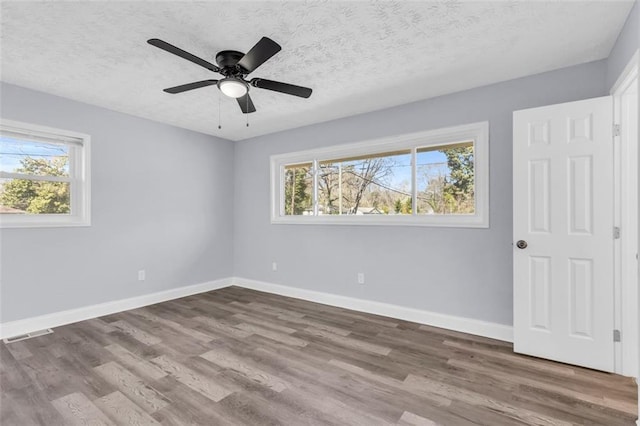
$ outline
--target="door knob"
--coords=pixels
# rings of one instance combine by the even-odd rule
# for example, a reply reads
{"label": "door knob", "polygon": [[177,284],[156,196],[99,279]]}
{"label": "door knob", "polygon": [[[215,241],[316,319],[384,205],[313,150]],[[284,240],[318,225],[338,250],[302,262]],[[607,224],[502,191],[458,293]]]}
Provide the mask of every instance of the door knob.
{"label": "door knob", "polygon": [[516,246],[520,249],[524,249],[528,246],[527,242],[523,240],[519,240],[518,242],[517,240]]}

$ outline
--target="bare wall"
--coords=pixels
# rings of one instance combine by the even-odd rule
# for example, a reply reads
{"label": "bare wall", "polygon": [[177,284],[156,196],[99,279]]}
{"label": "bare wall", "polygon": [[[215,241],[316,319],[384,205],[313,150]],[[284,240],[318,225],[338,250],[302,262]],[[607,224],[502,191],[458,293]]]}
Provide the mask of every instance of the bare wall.
{"label": "bare wall", "polygon": [[[606,95],[606,61],[598,61],[379,111],[236,142],[234,166],[235,179],[234,268],[236,276],[302,288],[504,324],[512,324],[512,111],[521,109]],[[270,155],[481,121],[490,122],[490,229],[480,229],[384,226],[271,225],[269,215],[269,159]],[[366,285],[359,285],[356,281],[357,272],[366,273]],[[271,271],[272,261],[278,262],[278,272]]]}
{"label": "bare wall", "polygon": [[[91,227],[14,229],[1,229],[0,298],[0,322],[6,322],[228,277],[233,275],[232,184],[233,142],[3,83],[1,87],[1,117],[85,133],[92,136],[92,223]],[[146,269],[146,281],[136,280],[139,269]]]}
{"label": "bare wall", "polygon": [[610,89],[616,81],[635,52],[640,46],[640,4],[636,1],[628,16],[626,21],[607,60],[607,75],[606,77],[607,89]]}

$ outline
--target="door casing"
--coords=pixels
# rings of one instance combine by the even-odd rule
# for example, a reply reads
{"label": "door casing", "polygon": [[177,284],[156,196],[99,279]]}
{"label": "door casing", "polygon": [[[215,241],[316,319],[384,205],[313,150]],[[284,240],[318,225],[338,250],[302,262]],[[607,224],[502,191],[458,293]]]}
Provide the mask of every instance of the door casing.
{"label": "door casing", "polygon": [[640,363],[640,319],[639,315],[640,297],[638,286],[639,269],[637,256],[639,248],[638,219],[639,186],[638,111],[638,73],[640,54],[637,50],[610,91],[614,101],[614,123],[619,126],[619,132],[614,138],[615,154],[614,159],[615,185],[614,192],[616,197],[614,218],[616,226],[620,228],[620,238],[615,245],[615,327],[621,331],[621,341],[615,343],[615,372],[627,376],[638,376]]}

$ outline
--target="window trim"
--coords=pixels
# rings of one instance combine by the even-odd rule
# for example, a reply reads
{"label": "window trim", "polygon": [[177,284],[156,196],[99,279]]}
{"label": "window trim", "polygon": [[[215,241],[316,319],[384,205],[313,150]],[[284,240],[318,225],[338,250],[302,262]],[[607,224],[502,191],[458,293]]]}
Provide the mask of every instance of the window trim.
{"label": "window trim", "polygon": [[[412,226],[447,227],[489,228],[489,122],[480,122],[413,133],[378,139],[345,144],[289,153],[272,155],[270,159],[270,206],[271,224],[297,224],[316,225],[320,224],[345,225],[389,225]],[[411,215],[317,215],[317,173],[313,173],[314,179],[314,215],[282,215],[284,189],[284,166],[303,163],[312,163],[315,170],[321,161],[360,155],[371,155],[408,149],[415,154],[416,149],[434,145],[441,146],[456,144],[468,140],[474,141],[475,211],[474,215],[419,215],[415,213]],[[412,179],[414,189],[416,185],[416,165],[412,164]],[[416,191],[412,190],[413,202],[415,206]]]}
{"label": "window trim", "polygon": [[[51,214],[12,214],[0,215],[0,228],[30,228],[80,226],[91,226],[91,175],[90,170],[91,148],[91,139],[90,135],[77,132],[6,119],[0,119],[0,131],[6,131],[48,139],[53,143],[65,144],[75,151],[70,157],[69,170],[69,178],[44,177],[34,176],[32,180],[61,181],[70,183],[71,214],[67,215]],[[8,172],[0,172],[0,178],[12,178],[19,177],[22,175]]]}

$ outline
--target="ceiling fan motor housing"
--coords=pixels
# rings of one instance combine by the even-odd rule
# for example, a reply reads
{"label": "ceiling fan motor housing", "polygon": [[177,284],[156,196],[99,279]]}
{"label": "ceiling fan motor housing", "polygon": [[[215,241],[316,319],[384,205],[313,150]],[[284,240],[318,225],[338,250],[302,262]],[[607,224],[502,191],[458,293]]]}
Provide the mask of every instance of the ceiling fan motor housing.
{"label": "ceiling fan motor housing", "polygon": [[239,66],[237,66],[238,61],[244,56],[244,53],[236,51],[230,50],[224,50],[226,51],[221,51],[216,54],[216,62],[221,69],[221,73],[226,76],[232,76],[242,74],[242,71]]}

